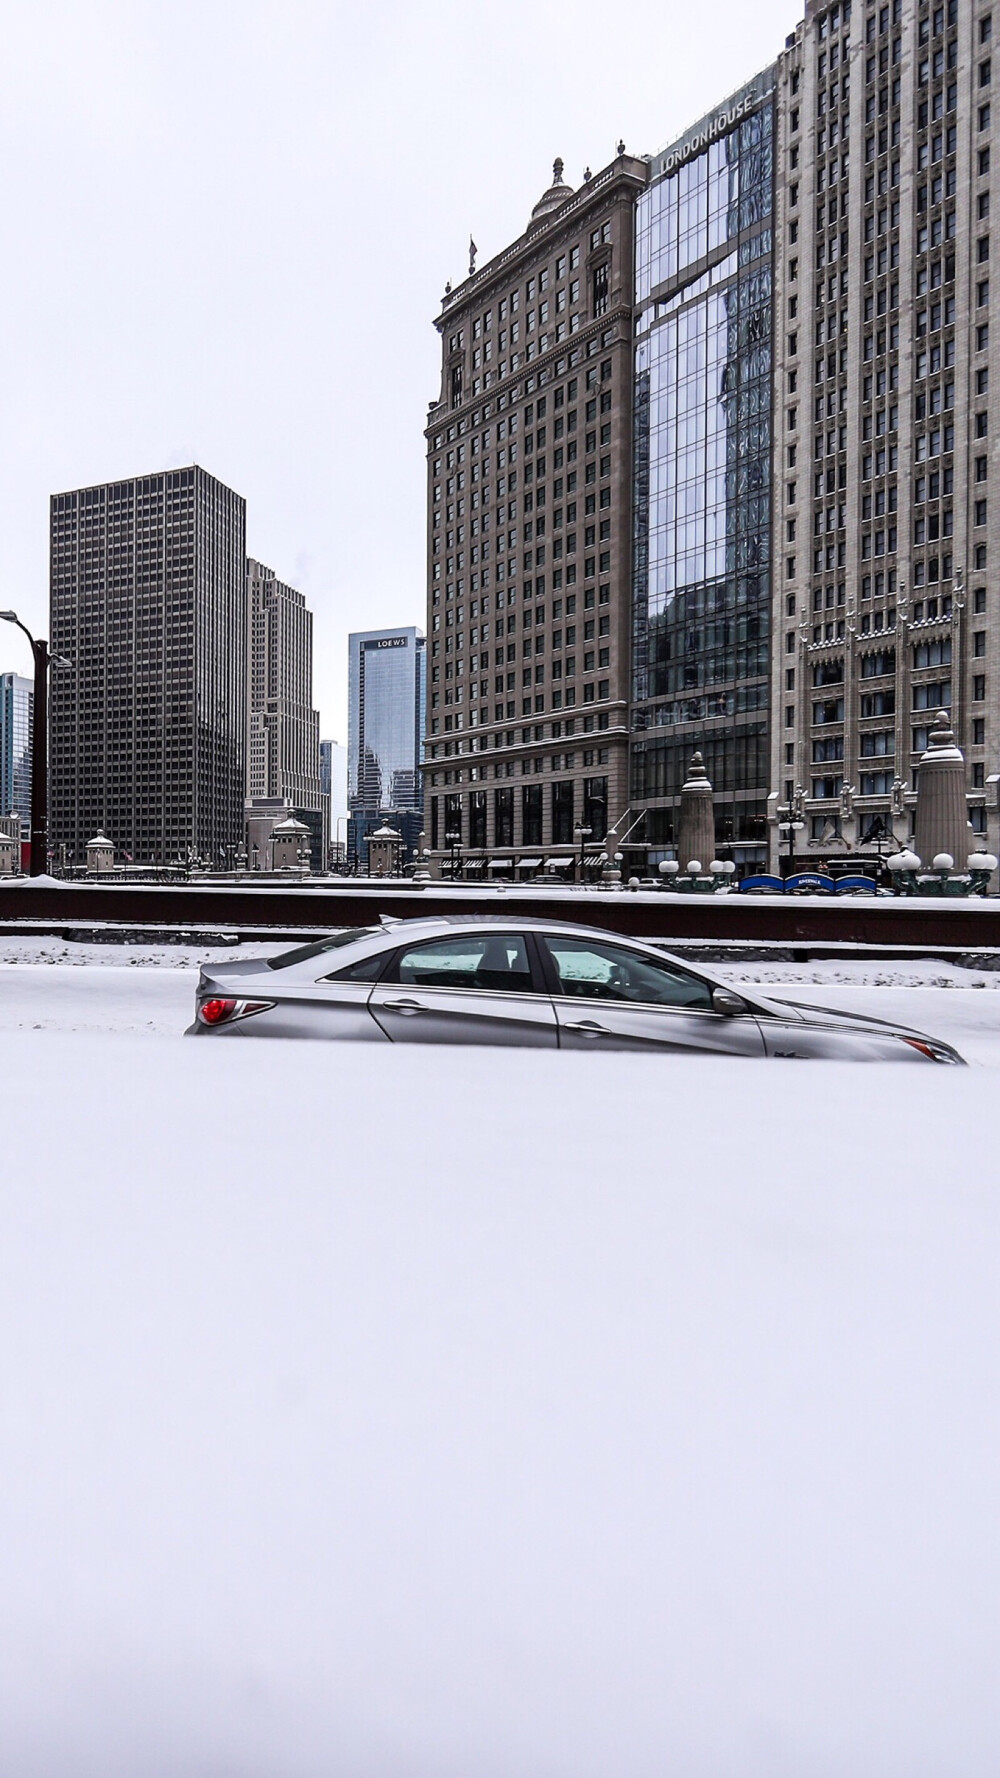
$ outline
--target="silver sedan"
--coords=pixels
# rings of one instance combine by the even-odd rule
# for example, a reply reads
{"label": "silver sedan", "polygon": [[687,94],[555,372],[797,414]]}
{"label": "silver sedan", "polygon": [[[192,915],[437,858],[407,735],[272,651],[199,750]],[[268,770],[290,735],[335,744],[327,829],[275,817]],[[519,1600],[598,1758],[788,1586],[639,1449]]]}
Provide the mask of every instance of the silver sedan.
{"label": "silver sedan", "polygon": [[649,945],[581,926],[562,926],[534,919],[439,918],[385,923],[378,928],[346,930],[267,959],[224,960],[201,969],[191,1036],[313,1037],[326,1039],[717,1053],[737,1056],[962,1063],[962,1057],[948,1044],[881,1020],[745,994]]}

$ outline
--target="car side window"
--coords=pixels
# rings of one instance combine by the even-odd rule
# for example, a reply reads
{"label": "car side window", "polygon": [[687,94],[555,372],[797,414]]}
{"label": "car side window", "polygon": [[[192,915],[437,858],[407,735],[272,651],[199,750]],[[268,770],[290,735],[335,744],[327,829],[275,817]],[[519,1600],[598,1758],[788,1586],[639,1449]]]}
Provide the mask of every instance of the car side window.
{"label": "car side window", "polygon": [[711,986],[666,960],[661,961],[608,943],[566,937],[546,936],[545,940],[559,981],[558,994],[569,998],[650,1004],[712,1011]]}
{"label": "car side window", "polygon": [[408,947],[397,953],[396,964],[389,972],[389,980],[418,988],[444,988],[502,992],[532,992],[533,985],[526,942],[522,936],[505,934],[473,934],[430,941]]}
{"label": "car side window", "polygon": [[386,966],[387,954],[384,950],[363,958],[319,979],[326,981],[349,981],[372,982],[378,980]]}

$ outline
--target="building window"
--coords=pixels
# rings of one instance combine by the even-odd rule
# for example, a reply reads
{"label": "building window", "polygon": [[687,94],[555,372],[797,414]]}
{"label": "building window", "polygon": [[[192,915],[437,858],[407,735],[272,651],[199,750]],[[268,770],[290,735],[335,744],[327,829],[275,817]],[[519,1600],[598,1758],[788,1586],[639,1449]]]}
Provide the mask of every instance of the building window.
{"label": "building window", "polygon": [[487,828],[486,791],[477,791],[470,794],[469,803],[469,844],[475,848],[485,848],[487,843]]}
{"label": "building window", "polygon": [[574,789],[572,781],[561,781],[551,785],[552,825],[552,844],[570,844],[573,840],[573,823]]}
{"label": "building window", "polygon": [[[543,807],[542,802],[542,786],[539,784],[522,787],[522,846],[542,846]],[[535,760],[536,767],[542,762]]]}
{"label": "building window", "polygon": [[595,318],[607,313],[609,301],[609,266],[607,262],[595,268],[592,274],[592,313]]}
{"label": "building window", "polygon": [[513,800],[514,794],[512,786],[494,790],[495,844],[501,847],[512,847],[514,842],[513,835]]}

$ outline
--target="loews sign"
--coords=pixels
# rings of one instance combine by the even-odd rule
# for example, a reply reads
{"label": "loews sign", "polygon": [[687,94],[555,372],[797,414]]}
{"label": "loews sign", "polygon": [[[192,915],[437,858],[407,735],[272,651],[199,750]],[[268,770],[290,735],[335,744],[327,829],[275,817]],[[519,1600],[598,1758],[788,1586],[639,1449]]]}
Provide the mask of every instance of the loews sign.
{"label": "loews sign", "polygon": [[726,134],[743,118],[755,109],[773,90],[775,82],[775,70],[769,69],[757,77],[716,112],[699,121],[688,135],[656,157],[653,166],[653,179],[668,175],[720,137]]}
{"label": "loews sign", "polygon": [[377,650],[403,648],[407,646],[409,638],[405,636],[397,636],[395,637],[371,639],[364,643],[365,650]]}

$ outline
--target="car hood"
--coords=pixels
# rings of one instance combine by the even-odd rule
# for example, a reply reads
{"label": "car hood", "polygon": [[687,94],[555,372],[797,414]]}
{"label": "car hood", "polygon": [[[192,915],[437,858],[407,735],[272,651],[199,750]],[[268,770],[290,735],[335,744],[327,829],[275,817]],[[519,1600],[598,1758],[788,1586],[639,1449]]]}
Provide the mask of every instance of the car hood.
{"label": "car hood", "polygon": [[[834,1009],[809,1003],[787,1001],[777,998],[754,996],[753,1005],[766,1013],[785,1019],[791,1018],[801,1022],[847,1028],[862,1028],[889,1033],[900,1033],[913,1036],[926,1036],[927,1034],[906,1025],[865,1014],[844,1009]],[[737,984],[734,991],[743,993]]]}

